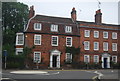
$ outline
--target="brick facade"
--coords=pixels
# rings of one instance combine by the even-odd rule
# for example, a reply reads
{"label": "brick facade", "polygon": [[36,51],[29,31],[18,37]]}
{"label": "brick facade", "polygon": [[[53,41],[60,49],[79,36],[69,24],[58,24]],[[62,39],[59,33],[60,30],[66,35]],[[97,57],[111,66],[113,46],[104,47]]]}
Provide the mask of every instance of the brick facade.
{"label": "brick facade", "polygon": [[[60,61],[61,62],[54,62],[58,65],[55,67],[59,68],[63,68],[67,65],[65,64],[66,54],[66,38],[68,37],[72,37],[72,47],[78,48],[79,46],[80,48],[80,54],[77,55],[76,58],[78,62],[84,62],[84,55],[89,55],[90,57],[90,63],[93,63],[94,55],[98,55],[99,57],[99,61],[103,61],[107,58],[109,59],[109,54],[110,56],[110,60],[112,60],[112,57],[113,55],[118,56],[118,55],[120,52],[120,43],[118,39],[120,36],[119,28],[118,25],[102,24],[102,15],[101,10],[96,11],[95,19],[95,23],[93,22],[88,22],[76,21],[76,12],[75,8],[73,8],[71,14],[71,18],[52,17],[48,16],[38,15],[34,16],[34,8],[33,5],[30,9],[30,15],[29,17],[30,19],[26,28],[24,32],[24,44],[22,45],[16,45],[16,48],[24,48],[25,46],[30,47],[36,46],[35,47],[32,51],[33,51],[32,55],[31,53],[32,59],[34,56],[34,52],[40,52],[41,54],[41,64],[40,62],[39,67],[48,68],[48,67],[53,68],[51,64],[51,59],[53,62],[53,59]],[[34,35],[41,35],[41,45],[34,45]],[[58,36],[58,46],[52,46],[51,44],[52,40],[52,36]],[[51,24],[59,25],[58,26],[58,32],[54,32],[50,31]],[[90,43],[90,49],[88,50],[84,50],[84,41],[89,41]],[[34,23],[41,23],[41,30],[34,30]],[[65,30],[65,26],[71,26],[72,28],[72,32],[70,33],[66,33]],[[108,51],[103,51],[103,42],[108,42]],[[112,43],[117,43],[117,51],[112,52]],[[94,48],[94,42],[99,42],[99,50],[95,51]],[[104,39],[103,36],[103,32],[106,31],[108,32],[108,39]],[[99,31],[99,38],[94,38],[94,31]],[[89,30],[90,32],[90,37],[85,37],[85,30]],[[112,32],[116,32],[117,34],[117,39],[112,39]],[[34,67],[36,66],[34,62],[27,65],[29,65],[29,67]],[[108,57],[103,57],[105,53],[107,56]],[[104,68],[104,64],[103,63],[102,68]],[[54,58],[54,56],[57,56],[57,57]],[[117,57],[118,59],[120,58],[118,57]],[[106,67],[109,68],[111,67]],[[51,56],[52,54],[53,56]]]}

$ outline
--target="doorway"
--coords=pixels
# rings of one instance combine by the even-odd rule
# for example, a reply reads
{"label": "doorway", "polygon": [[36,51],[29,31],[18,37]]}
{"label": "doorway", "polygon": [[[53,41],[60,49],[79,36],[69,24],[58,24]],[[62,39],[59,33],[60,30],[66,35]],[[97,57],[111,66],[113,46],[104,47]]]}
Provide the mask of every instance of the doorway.
{"label": "doorway", "polygon": [[57,55],[53,55],[53,67],[57,67]]}
{"label": "doorway", "polygon": [[104,58],[104,68],[107,68],[107,58]]}

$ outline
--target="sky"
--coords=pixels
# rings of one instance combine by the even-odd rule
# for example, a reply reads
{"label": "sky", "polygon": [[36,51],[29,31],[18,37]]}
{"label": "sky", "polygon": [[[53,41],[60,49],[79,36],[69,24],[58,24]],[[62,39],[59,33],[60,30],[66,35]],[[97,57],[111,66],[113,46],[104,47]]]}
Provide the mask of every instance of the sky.
{"label": "sky", "polygon": [[[94,22],[94,17],[96,10],[98,10],[99,9],[98,4],[98,0],[29,0],[31,1],[25,0],[18,0],[16,1],[21,2],[28,5],[30,7],[32,5],[34,5],[36,15],[37,14],[42,15],[53,16],[58,17],[71,18],[71,14],[70,14],[73,7],[75,7],[75,8],[77,12],[77,20],[79,21]],[[101,2],[100,8],[102,13],[102,23],[113,24],[118,24],[118,3],[120,0],[99,0],[99,2]]]}

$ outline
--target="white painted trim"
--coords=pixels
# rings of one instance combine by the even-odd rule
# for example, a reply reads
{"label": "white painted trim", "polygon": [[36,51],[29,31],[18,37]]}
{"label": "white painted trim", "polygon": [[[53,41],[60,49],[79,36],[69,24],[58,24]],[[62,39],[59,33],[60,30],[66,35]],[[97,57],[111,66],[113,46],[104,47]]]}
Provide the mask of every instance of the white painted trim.
{"label": "white painted trim", "polygon": [[[112,39],[117,39],[117,32],[112,32]],[[114,33],[116,36],[114,38]]]}
{"label": "white painted trim", "polygon": [[[34,23],[34,30],[42,30],[42,24],[41,23]],[[36,29],[36,26],[35,28],[36,24],[38,25],[39,24],[40,25],[40,29]]]}
{"label": "white painted trim", "polygon": [[105,57],[103,54],[101,59],[102,63],[102,68],[106,68],[104,66],[104,58],[107,58],[107,68],[110,68],[110,55],[106,54],[105,53]]}
{"label": "white painted trim", "polygon": [[[72,33],[72,26],[65,26],[65,33]],[[68,29],[69,29],[69,30]],[[70,30],[70,31],[69,31]]]}
{"label": "white painted trim", "polygon": [[[91,50],[90,49],[90,41],[84,41],[84,50]],[[88,42],[88,48],[86,49],[85,46],[85,42]]]}
{"label": "white painted trim", "polygon": [[[109,42],[103,42],[103,51],[108,51],[108,47],[109,49],[108,45],[109,46],[108,43]],[[107,45],[104,44],[106,43]],[[107,48],[105,48],[106,46]]]}
{"label": "white painted trim", "polygon": [[[99,42],[94,42],[94,50],[99,50]],[[97,43],[97,49],[95,49],[95,43]]]}
{"label": "white painted trim", "polygon": [[[16,33],[16,45],[24,45],[24,34],[22,33]],[[23,44],[18,44],[18,35],[23,35]]]}
{"label": "white painted trim", "polygon": [[39,58],[40,58],[38,62],[39,63],[41,63],[41,52],[34,52],[33,62],[35,62],[35,53],[39,53]]}
{"label": "white painted trim", "polygon": [[[90,37],[90,30],[84,30],[84,37]],[[88,34],[89,35],[86,34],[87,32]]]}
{"label": "white painted trim", "polygon": [[[107,31],[103,31],[103,38],[108,39],[109,34],[108,33]],[[106,32],[107,36],[106,38],[104,34],[105,34]]]}
{"label": "white painted trim", "polygon": [[95,61],[95,56],[97,56],[97,63],[99,63],[99,55],[94,55],[94,63]]}
{"label": "white painted trim", "polygon": [[51,24],[51,29],[50,27],[52,33],[53,32],[58,32],[58,27],[59,29],[58,25],[54,24]]}
{"label": "white painted trim", "polygon": [[[94,31],[94,38],[99,38],[99,31]],[[95,33],[97,33],[97,36],[95,36]]]}
{"label": "white painted trim", "polygon": [[[112,51],[117,51],[117,43],[112,43]],[[113,49],[113,45],[115,45],[115,48]],[[115,48],[116,48],[116,49]],[[115,50],[114,49],[115,49]]]}
{"label": "white painted trim", "polygon": [[28,22],[26,29],[24,27],[24,31],[28,31],[27,30],[29,26],[30,22],[36,15],[35,15],[29,19]]}
{"label": "white painted trim", "polygon": [[56,55],[57,57],[57,61],[56,65],[57,63],[56,67],[59,68],[60,68],[60,56],[61,52],[57,50],[53,50],[50,55],[50,68],[53,68],[53,61],[52,63],[53,59],[53,56]]}
{"label": "white painted trim", "polygon": [[[41,37],[42,39],[41,35],[37,34],[35,34],[34,37],[34,45],[41,45]],[[35,42],[35,38],[36,36],[40,36],[40,44],[36,44]]]}
{"label": "white painted trim", "polygon": [[[68,47],[72,47],[72,40],[73,42],[72,37],[66,37],[66,46]],[[67,45],[67,38],[70,38],[71,39],[70,43],[71,41],[71,45]]]}
{"label": "white painted trim", "polygon": [[[58,40],[59,42],[58,36],[52,36],[51,41],[51,45],[54,46],[58,46]],[[57,44],[55,44],[57,45],[53,44],[53,37],[56,37],[57,39]]]}
{"label": "white painted trim", "polygon": [[117,56],[115,55],[112,56],[112,62],[114,57],[116,58],[115,63],[117,63]]}
{"label": "white painted trim", "polygon": [[23,48],[16,48],[16,52],[15,50],[16,54],[17,56],[18,54],[18,52],[23,52]]}
{"label": "white painted trim", "polygon": [[90,56],[89,55],[84,55],[84,63],[85,61],[85,57],[87,56],[88,62],[89,64],[90,60]]}

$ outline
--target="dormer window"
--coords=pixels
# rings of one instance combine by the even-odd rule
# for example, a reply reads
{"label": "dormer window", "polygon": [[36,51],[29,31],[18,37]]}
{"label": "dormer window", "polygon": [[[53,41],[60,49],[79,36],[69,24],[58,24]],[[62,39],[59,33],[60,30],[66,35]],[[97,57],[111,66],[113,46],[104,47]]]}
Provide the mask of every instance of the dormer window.
{"label": "dormer window", "polygon": [[22,33],[17,33],[16,40],[16,45],[23,45],[24,43],[24,34]]}
{"label": "dormer window", "polygon": [[72,27],[70,26],[66,26],[65,28],[65,32],[68,33],[72,33]]}
{"label": "dormer window", "polygon": [[52,24],[51,27],[51,31],[54,32],[58,32],[58,25],[56,25]]}
{"label": "dormer window", "polygon": [[41,23],[34,23],[34,30],[41,30],[41,25],[42,27]]}

